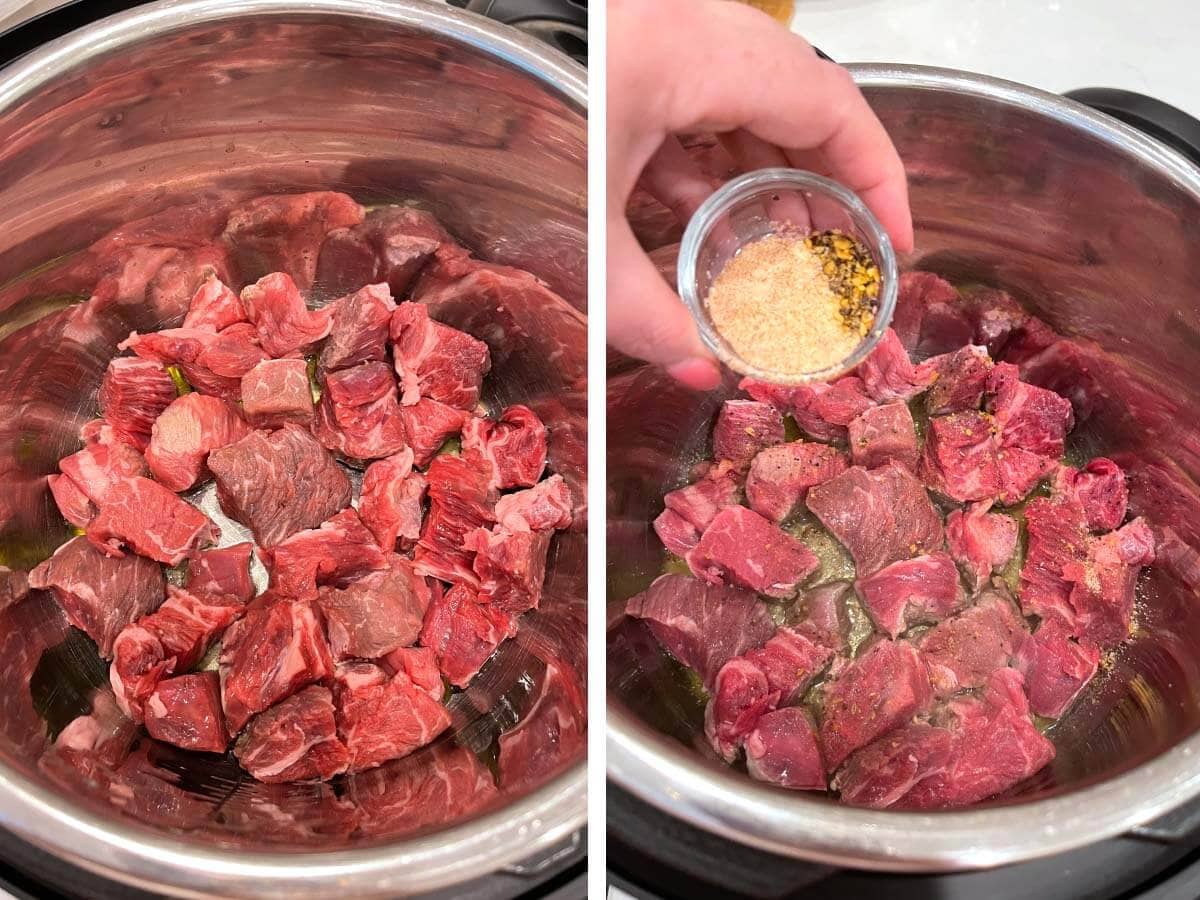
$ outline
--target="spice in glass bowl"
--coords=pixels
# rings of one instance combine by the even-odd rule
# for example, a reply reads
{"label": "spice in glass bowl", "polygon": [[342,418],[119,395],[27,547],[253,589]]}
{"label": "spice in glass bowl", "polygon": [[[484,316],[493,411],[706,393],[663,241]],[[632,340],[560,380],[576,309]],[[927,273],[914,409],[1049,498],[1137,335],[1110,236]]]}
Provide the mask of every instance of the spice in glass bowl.
{"label": "spice in glass bowl", "polygon": [[836,367],[850,356],[869,333],[875,321],[881,282],[878,266],[866,248],[852,236],[833,230],[804,235],[783,233],[766,236],[742,247],[716,276],[705,299],[714,327],[742,359],[759,369],[793,375],[818,372]]}

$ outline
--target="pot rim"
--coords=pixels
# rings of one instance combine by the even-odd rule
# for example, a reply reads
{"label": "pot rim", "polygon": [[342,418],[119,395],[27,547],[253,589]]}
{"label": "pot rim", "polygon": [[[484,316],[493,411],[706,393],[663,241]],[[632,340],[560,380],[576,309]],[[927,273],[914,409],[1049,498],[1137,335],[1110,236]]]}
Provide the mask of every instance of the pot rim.
{"label": "pot rim", "polygon": [[[1048,856],[1121,834],[1155,818],[1200,794],[1200,733],[1194,733],[1165,752],[1117,776],[1056,796],[1020,804],[931,813],[860,809],[770,787],[702,757],[636,719],[610,691],[607,715],[607,770],[613,781],[644,801],[711,833],[773,853],[832,865],[898,872],[949,871],[985,868]],[[1038,113],[1118,149],[1200,198],[1200,170],[1182,155],[1118,121],[1066,98],[1008,81],[949,69],[889,64],[857,64],[846,66],[863,89],[897,87],[957,93]]]}
{"label": "pot rim", "polygon": [[[63,798],[0,760],[0,823],[37,846],[87,870],[138,887],[192,897],[235,896],[306,897],[400,895],[427,892],[480,877],[549,850],[579,830],[586,822],[586,759],[530,793],[493,812],[434,833],[371,848],[310,852],[255,852],[207,847],[201,841],[176,838],[119,817],[105,817],[80,806],[66,805]],[[562,96],[571,108],[586,116],[587,80],[583,67],[516,29],[427,0],[164,0],[98,21],[47,44],[0,71],[0,116],[66,73],[133,44],[189,26],[255,15],[332,15],[420,29],[460,42],[505,62]]]}

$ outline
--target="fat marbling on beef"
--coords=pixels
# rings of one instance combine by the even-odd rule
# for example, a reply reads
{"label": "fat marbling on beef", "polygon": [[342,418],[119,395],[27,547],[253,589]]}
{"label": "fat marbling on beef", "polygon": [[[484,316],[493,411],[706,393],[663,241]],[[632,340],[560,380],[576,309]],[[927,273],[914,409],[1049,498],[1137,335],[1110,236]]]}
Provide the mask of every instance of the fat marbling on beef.
{"label": "fat marbling on beef", "polygon": [[354,658],[375,659],[416,642],[431,598],[431,590],[423,577],[416,575],[409,560],[394,554],[388,559],[388,568],[370,573],[352,581],[344,588],[324,588],[319,593],[317,602],[322,612],[333,658],[338,661]]}
{"label": "fat marbling on beef", "polygon": [[349,771],[360,772],[402,757],[431,742],[451,724],[447,708],[401,670],[390,676],[380,667],[368,662],[350,662],[339,665],[335,673],[338,732],[349,753]]}
{"label": "fat marbling on beef", "polygon": [[202,476],[209,453],[235,442],[249,434],[252,429],[232,405],[221,399],[192,392],[177,398],[160,414],[153,427],[151,439],[146,452],[146,461],[155,479],[166,488],[177,493],[190,489]]}
{"label": "fat marbling on beef", "polygon": [[719,513],[704,532],[698,544],[687,556],[688,565],[697,576],[713,583],[730,582],[774,598],[786,598],[794,595],[800,583],[819,567],[819,560],[806,545],[753,511],[741,506],[731,506]]}
{"label": "fat marbling on beef", "polygon": [[310,686],[273,706],[253,719],[235,745],[234,753],[244,769],[261,782],[276,783],[317,779],[326,780],[347,770],[349,762],[349,753],[337,734],[334,703],[329,688],[318,685]]}
{"label": "fat marbling on beef", "polygon": [[166,679],[158,683],[157,687],[147,700],[145,708],[145,725],[151,737],[184,749],[224,754],[230,740],[221,706],[219,678],[216,672],[201,672]]}
{"label": "fat marbling on beef", "polygon": [[292,422],[304,426],[311,424],[314,413],[313,399],[306,360],[297,358],[263,360],[241,377],[242,409],[247,419],[256,426],[270,428]]}
{"label": "fat marbling on beef", "polygon": [[397,454],[371,463],[364,474],[358,514],[382,549],[388,551],[395,549],[397,540],[402,539],[407,547],[418,539],[423,516],[422,507],[427,487],[425,475],[413,469],[414,455],[411,448],[406,448]]}

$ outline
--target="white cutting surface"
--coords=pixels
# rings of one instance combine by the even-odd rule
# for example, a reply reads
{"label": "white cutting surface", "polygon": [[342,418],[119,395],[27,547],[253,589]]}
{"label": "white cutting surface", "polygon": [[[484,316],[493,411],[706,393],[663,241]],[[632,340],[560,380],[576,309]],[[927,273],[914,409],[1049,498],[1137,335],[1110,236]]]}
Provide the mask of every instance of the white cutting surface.
{"label": "white cutting surface", "polygon": [[1200,2],[1193,0],[938,0],[797,0],[793,28],[839,62],[901,62],[956,68],[1000,77],[1056,92],[1085,87],[1114,87],[1151,95],[1200,118],[1200,68],[1191,45],[1200,33]]}

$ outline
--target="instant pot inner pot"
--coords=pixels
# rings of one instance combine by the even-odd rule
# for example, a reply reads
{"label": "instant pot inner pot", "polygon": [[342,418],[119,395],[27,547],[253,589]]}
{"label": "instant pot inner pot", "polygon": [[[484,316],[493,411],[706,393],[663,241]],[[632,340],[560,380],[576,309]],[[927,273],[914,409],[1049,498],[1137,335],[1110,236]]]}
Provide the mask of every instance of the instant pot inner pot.
{"label": "instant pot inner pot", "polygon": [[[550,427],[550,464],[583,496],[586,432],[585,408],[586,126],[584,112],[547,84],[467,43],[383,22],[344,16],[271,12],[187,25],[125,47],[71,60],[71,69],[40,84],[0,80],[0,559],[13,568],[30,568],[70,536],[45,486],[59,458],[78,449],[78,426],[96,414],[96,391],[105,368],[128,331],[177,326],[181,312],[125,296],[117,304],[88,301],[97,277],[84,249],[118,225],[155,215],[131,242],[180,246],[197,206],[218,210],[251,196],[321,190],[343,191],[365,205],[408,203],[428,209],[478,257],[531,270],[566,299],[558,308],[482,297],[436,314],[490,343],[494,363],[484,400],[492,409],[523,402],[537,411]],[[232,758],[185,753],[143,738],[151,777],[173,787],[161,797],[127,806],[149,827],[248,848],[367,845],[462,821],[453,808],[438,822],[395,822],[392,828],[350,838],[344,823],[354,784],[264,786],[243,775]],[[585,520],[581,509],[574,527],[552,546],[544,600],[469,687],[449,700],[454,725],[436,744],[392,765],[399,780],[457,746],[494,765],[498,737],[529,715],[549,665],[557,667],[582,689],[585,676]],[[109,817],[118,815],[101,785],[64,790],[44,776],[36,761],[58,729],[90,708],[95,689],[105,690],[106,667],[83,637],[69,629],[51,596],[37,595],[0,616],[0,762],[62,795],[59,808],[85,803]],[[500,786],[500,806],[542,786],[583,759],[576,745],[564,760],[549,747]],[[570,713],[584,722],[581,698]],[[99,43],[106,26],[90,31]]]}
{"label": "instant pot inner pot", "polygon": [[[1073,342],[1059,345],[1029,377],[1071,398],[1077,418],[1071,448],[1087,456],[1110,455],[1129,473],[1132,515],[1144,515],[1156,529],[1170,528],[1185,544],[1200,548],[1200,443],[1194,411],[1200,407],[1200,248],[1194,236],[1200,198],[1134,156],[1079,125],[970,92],[868,83],[867,92],[907,165],[919,249],[901,267],[933,270],[960,285],[981,284],[1006,289]],[[710,426],[721,401],[735,394],[732,378],[723,394],[693,395],[648,369],[613,375],[609,383],[609,618],[608,677],[613,700],[646,724],[711,757],[703,733],[703,698],[691,694],[642,624],[618,619],[626,598],[643,589],[662,571],[664,549],[651,528],[665,492],[686,482],[691,465],[710,455]],[[1050,733],[1058,751],[1055,762],[998,802],[1023,801],[1072,790],[1117,774],[1156,756],[1195,731],[1200,721],[1200,574],[1193,554],[1190,572],[1162,560],[1145,573],[1137,589],[1136,633]],[[779,792],[780,803],[806,796]]]}

